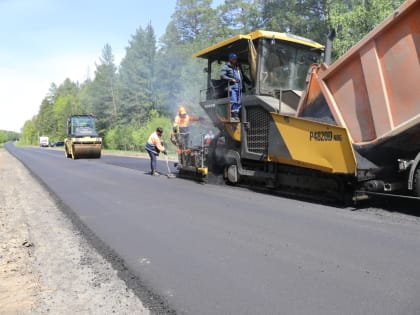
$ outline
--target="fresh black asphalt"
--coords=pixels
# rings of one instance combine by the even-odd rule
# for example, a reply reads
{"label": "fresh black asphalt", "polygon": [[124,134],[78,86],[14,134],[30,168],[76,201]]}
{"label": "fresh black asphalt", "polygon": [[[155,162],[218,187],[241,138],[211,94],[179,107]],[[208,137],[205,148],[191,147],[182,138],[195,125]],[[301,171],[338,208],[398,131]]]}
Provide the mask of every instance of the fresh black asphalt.
{"label": "fresh black asphalt", "polygon": [[[61,151],[37,148],[17,148],[8,143],[7,149],[23,162],[112,252],[120,258],[133,274],[133,279],[167,305],[167,310],[183,314],[420,314],[420,226],[418,220],[395,219],[369,212],[360,212],[253,192],[247,189],[214,185],[205,185],[182,179],[169,179],[165,176],[153,177],[148,174],[149,163],[147,159],[104,155],[100,160],[67,160]],[[160,160],[159,169],[165,173],[166,165]]]}

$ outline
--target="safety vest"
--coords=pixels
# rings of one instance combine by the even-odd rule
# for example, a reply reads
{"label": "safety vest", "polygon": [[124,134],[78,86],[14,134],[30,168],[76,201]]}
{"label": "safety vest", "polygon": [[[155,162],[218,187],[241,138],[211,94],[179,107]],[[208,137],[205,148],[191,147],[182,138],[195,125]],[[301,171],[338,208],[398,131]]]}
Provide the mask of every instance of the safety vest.
{"label": "safety vest", "polygon": [[146,144],[146,150],[151,152],[155,154],[159,154],[159,152],[161,152],[165,150],[163,146],[162,145],[160,137],[158,136],[156,132],[155,132],[150,135]]}
{"label": "safety vest", "polygon": [[174,123],[174,127],[188,127],[190,123],[190,117],[187,113],[184,118],[178,115],[175,118]]}

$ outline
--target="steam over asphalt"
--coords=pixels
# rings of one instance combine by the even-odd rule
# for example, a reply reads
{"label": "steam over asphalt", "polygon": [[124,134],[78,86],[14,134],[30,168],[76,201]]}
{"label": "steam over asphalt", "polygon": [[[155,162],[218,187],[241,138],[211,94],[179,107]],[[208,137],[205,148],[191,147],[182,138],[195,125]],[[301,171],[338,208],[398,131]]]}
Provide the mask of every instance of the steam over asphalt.
{"label": "steam over asphalt", "polygon": [[[129,281],[130,286],[139,285],[138,293],[147,307],[150,296],[168,304],[166,310],[185,314],[420,314],[420,267],[420,223],[419,218],[375,209],[354,211],[257,193],[245,189],[213,185],[202,185],[191,181],[148,176],[149,161],[139,158],[104,156],[99,160],[67,160],[61,151],[33,148],[18,148],[8,145],[8,149],[14,154],[59,197],[67,210],[74,214],[106,244],[113,253],[119,256],[135,278],[135,283]],[[160,162],[161,171],[165,172],[164,162]]]}

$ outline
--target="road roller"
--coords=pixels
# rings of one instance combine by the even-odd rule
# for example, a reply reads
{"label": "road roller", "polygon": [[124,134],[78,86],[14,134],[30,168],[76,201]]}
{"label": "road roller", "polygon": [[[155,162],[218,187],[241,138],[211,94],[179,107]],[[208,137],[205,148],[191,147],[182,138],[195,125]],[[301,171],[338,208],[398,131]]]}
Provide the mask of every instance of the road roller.
{"label": "road roller", "polygon": [[91,115],[71,115],[67,121],[67,137],[65,140],[65,154],[67,158],[77,159],[82,158],[92,159],[101,157],[102,142],[102,138],[98,136],[95,125],[95,118]]}

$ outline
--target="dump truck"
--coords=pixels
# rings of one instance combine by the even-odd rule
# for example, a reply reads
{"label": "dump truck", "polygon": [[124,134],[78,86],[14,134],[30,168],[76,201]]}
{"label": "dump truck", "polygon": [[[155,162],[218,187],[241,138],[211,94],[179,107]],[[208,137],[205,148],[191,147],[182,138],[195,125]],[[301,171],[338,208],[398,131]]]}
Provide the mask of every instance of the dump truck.
{"label": "dump truck", "polygon": [[352,144],[355,155],[357,186],[360,195],[385,194],[402,194],[420,197],[420,93],[418,86],[420,79],[420,67],[419,63],[420,49],[420,0],[409,0],[332,65],[316,65],[311,68],[308,87],[299,105],[296,116],[300,118],[329,121],[333,124],[346,129],[349,140]]}
{"label": "dump truck", "polygon": [[[200,92],[200,104],[220,132],[207,149],[194,148],[201,154],[200,165],[187,165],[190,169],[207,167],[211,172],[220,172],[228,184],[246,183],[299,195],[309,195],[347,202],[366,198],[374,194],[397,195],[420,198],[420,93],[417,87],[420,77],[419,57],[420,53],[420,0],[409,0],[344,55],[331,65],[321,60],[323,54],[326,62],[331,52],[324,50],[324,46],[311,40],[290,34],[262,31],[237,36],[215,44],[198,52],[193,56],[207,60],[207,88]],[[243,86],[240,123],[231,119],[228,84],[220,79],[220,69],[232,51],[236,53],[243,72],[251,79],[251,84]]]}
{"label": "dump truck", "polygon": [[102,140],[96,131],[95,120],[92,115],[71,115],[67,121],[67,137],[64,141],[65,155],[68,158],[76,159],[83,158],[100,158],[101,156]]}

